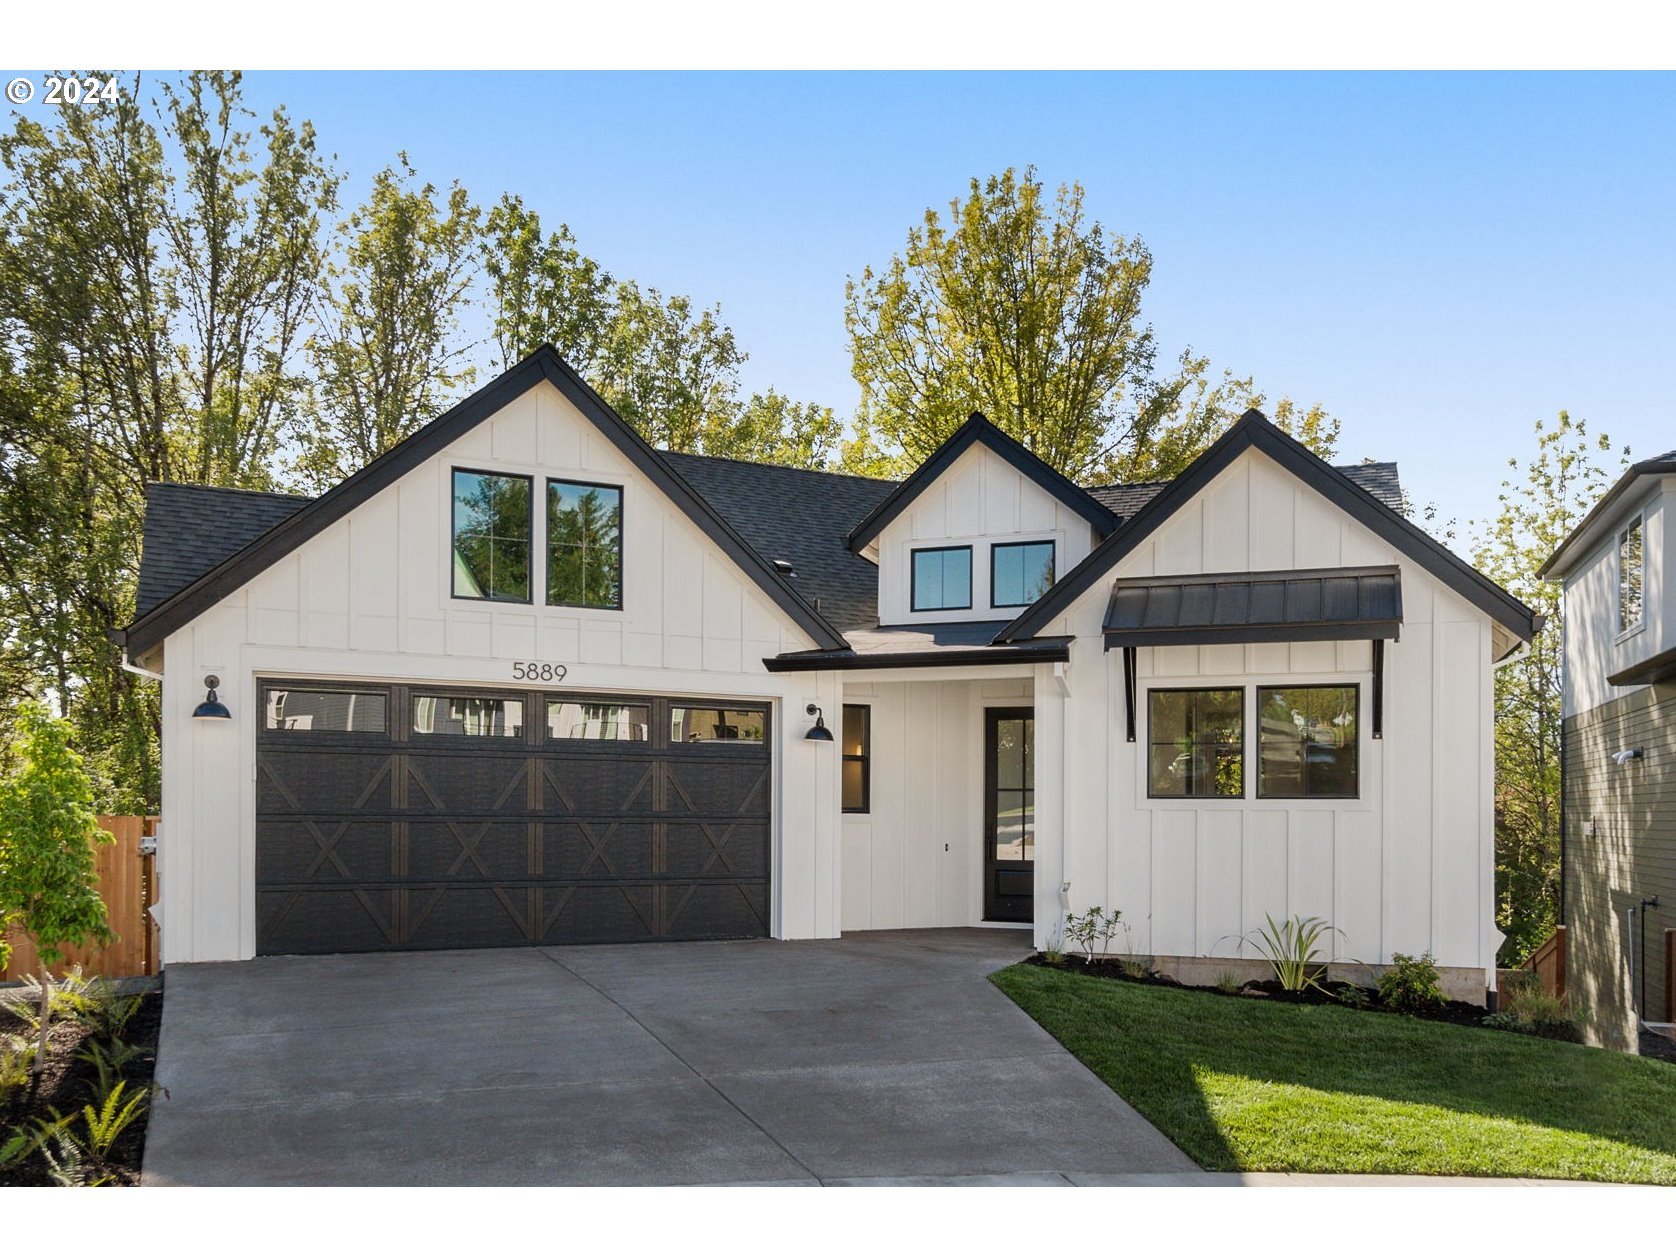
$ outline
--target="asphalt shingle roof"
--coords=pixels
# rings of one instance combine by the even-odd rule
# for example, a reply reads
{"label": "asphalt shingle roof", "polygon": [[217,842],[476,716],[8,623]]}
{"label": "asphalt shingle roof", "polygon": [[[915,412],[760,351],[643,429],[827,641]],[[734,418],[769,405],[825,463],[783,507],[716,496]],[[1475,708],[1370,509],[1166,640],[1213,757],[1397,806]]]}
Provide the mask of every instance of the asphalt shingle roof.
{"label": "asphalt shingle roof", "polygon": [[[1400,512],[1403,508],[1402,492],[1395,462],[1369,462],[1336,468],[1342,473],[1385,505]],[[1118,484],[1090,488],[1088,492],[1104,505],[1125,520],[1133,516],[1171,482],[1165,481]]]}
{"label": "asphalt shingle roof", "polygon": [[177,483],[154,483],[147,486],[142,555],[136,601],[136,617],[153,609],[306,505],[308,497]]}
{"label": "asphalt shingle roof", "polygon": [[[894,490],[896,482],[698,455],[663,452],[662,456],[766,562],[788,561],[795,573],[791,584],[833,624],[844,630],[877,625],[877,568],[847,548],[846,535]],[[174,483],[148,485],[136,616],[147,613],[290,516],[309,501],[307,497]],[[1365,463],[1339,469],[1385,504],[1400,510],[1401,492],[1394,463]],[[1097,487],[1090,494],[1125,520],[1134,514],[1168,482]]]}

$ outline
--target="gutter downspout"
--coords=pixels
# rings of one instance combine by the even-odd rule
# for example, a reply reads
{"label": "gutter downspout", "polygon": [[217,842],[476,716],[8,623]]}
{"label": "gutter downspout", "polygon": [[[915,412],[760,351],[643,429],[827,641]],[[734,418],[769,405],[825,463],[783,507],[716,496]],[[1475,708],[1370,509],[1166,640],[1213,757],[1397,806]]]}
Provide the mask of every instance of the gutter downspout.
{"label": "gutter downspout", "polygon": [[132,663],[129,659],[126,647],[121,651],[120,664],[122,670],[161,683],[165,680],[163,674],[143,668]]}

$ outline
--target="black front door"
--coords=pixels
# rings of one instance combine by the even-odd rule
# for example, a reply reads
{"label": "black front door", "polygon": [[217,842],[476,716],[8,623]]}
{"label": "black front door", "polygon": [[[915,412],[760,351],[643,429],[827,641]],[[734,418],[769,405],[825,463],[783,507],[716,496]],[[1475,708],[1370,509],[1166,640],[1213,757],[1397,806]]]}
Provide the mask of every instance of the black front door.
{"label": "black front door", "polygon": [[1034,721],[1032,708],[992,708],[986,710],[985,838],[985,916],[986,920],[1030,922],[1033,918],[1035,840],[1034,825]]}

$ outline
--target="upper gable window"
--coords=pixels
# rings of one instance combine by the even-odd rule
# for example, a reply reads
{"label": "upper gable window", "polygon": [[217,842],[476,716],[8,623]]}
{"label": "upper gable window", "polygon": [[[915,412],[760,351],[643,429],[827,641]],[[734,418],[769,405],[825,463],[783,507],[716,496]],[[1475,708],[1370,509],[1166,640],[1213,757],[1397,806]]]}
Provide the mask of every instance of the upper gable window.
{"label": "upper gable window", "polygon": [[994,545],[991,551],[991,605],[995,607],[1021,607],[1034,603],[1053,585],[1055,574],[1055,544],[1052,540]]}
{"label": "upper gable window", "polygon": [[547,480],[547,581],[546,600],[548,604],[620,610],[622,605],[622,487],[569,481]]}
{"label": "upper gable window", "polygon": [[1618,632],[1623,635],[1641,627],[1643,615],[1643,522],[1639,517],[1618,533],[1617,544],[1618,594]]}
{"label": "upper gable window", "polygon": [[915,549],[911,556],[911,611],[927,611],[969,609],[972,604],[972,552],[970,546]]}
{"label": "upper gable window", "polygon": [[452,594],[458,598],[530,603],[533,480],[528,477],[456,469],[453,473],[452,508]]}

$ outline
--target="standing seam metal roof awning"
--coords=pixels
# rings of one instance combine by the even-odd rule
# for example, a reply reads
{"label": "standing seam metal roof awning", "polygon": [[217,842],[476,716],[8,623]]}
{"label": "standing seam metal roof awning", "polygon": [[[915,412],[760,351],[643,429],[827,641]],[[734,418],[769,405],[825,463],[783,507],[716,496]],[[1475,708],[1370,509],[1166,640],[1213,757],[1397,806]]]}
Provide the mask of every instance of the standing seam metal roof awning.
{"label": "standing seam metal roof awning", "polygon": [[1116,580],[1104,624],[1105,647],[1337,640],[1397,639],[1402,619],[1400,572],[1396,566],[1379,566]]}

